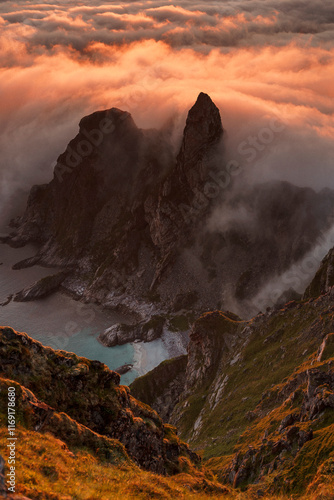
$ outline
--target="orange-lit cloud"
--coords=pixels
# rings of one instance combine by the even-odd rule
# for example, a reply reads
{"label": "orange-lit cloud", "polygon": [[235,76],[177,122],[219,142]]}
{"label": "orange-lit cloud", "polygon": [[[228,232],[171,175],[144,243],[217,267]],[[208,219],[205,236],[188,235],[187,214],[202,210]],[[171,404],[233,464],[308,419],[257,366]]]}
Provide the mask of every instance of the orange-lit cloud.
{"label": "orange-lit cloud", "polygon": [[77,129],[77,123],[82,116],[97,109],[115,106],[130,111],[139,125],[144,127],[159,126],[172,115],[178,115],[179,133],[183,125],[185,113],[200,91],[208,92],[220,107],[224,126],[227,130],[228,151],[231,156],[243,139],[266,124],[269,116],[277,116],[286,123],[286,130],[255,167],[259,180],[276,177],[320,188],[329,185],[333,187],[334,129],[333,79],[334,75],[334,8],[330,0],[309,4],[292,0],[282,0],[279,10],[275,1],[234,1],[221,2],[180,2],[175,7],[164,1],[97,4],[90,2],[82,7],[74,3],[40,4],[21,3],[21,10],[9,2],[0,3],[0,89],[2,100],[2,112],[0,116],[1,148],[0,186],[3,200],[17,187],[29,188],[32,183],[49,180],[53,162]]}
{"label": "orange-lit cloud", "polygon": [[220,3],[202,2],[191,3],[185,0],[176,5],[157,0],[148,2],[111,2],[105,5],[100,5],[92,0],[88,4],[79,6],[72,2],[48,4],[31,4],[22,1],[22,9],[18,11],[16,3],[6,2],[0,5],[0,14],[4,22],[5,33],[18,23],[27,24],[36,28],[37,32],[25,40],[33,50],[41,46],[49,49],[58,44],[74,47],[77,51],[82,51],[93,41],[108,44],[120,44],[151,39],[164,40],[174,47],[196,46],[196,50],[207,51],[212,47],[254,46],[267,44],[281,46],[297,39],[302,43],[308,42],[314,45],[333,45],[334,8],[331,0],[322,0],[311,4],[294,0],[281,0],[278,7],[274,0],[263,2],[255,0],[229,0]]}

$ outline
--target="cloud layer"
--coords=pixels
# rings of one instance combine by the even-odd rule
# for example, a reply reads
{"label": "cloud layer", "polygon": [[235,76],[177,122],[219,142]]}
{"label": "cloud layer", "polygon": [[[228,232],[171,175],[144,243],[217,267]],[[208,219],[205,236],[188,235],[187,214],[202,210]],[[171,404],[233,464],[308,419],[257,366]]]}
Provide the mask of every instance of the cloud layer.
{"label": "cloud layer", "polygon": [[206,52],[215,47],[227,50],[233,47],[243,47],[269,45],[282,46],[292,41],[313,46],[333,46],[334,8],[332,0],[319,0],[311,3],[298,0],[281,0],[278,6],[276,1],[234,0],[219,2],[192,2],[184,0],[175,5],[166,2],[153,0],[149,2],[111,2],[107,4],[91,1],[84,5],[78,5],[74,2],[58,2],[47,4],[41,4],[30,2],[2,2],[0,9],[4,33],[16,36],[28,43],[30,51],[51,50],[57,45],[70,47],[84,55],[87,50],[90,56],[95,57],[89,48],[95,42],[111,45],[115,44],[122,45],[136,41],[148,40],[163,41],[175,48],[190,47]]}
{"label": "cloud layer", "polygon": [[180,1],[175,7],[167,1],[154,1],[147,2],[109,2],[105,5],[91,0],[80,6],[73,2],[34,3],[28,2],[0,2],[0,89],[2,100],[0,120],[0,144],[1,156],[0,175],[1,213],[6,217],[5,207],[15,209],[17,202],[11,197],[17,189],[27,190],[32,183],[48,181],[56,158],[76,131],[79,119],[89,112],[114,106],[130,111],[139,125],[144,127],[159,126],[173,115],[179,116],[179,128],[183,123],[186,110],[191,106],[200,91],[208,92],[221,109],[223,123],[228,133],[228,153],[231,158],[240,157],[240,144],[259,134],[275,116],[285,123],[285,129],[257,155],[252,171],[258,181],[280,178],[319,189],[325,186],[333,187],[334,129],[333,79],[334,75],[334,6],[332,0],[323,0],[310,3],[296,0],[273,1],[239,0],[203,2]]}

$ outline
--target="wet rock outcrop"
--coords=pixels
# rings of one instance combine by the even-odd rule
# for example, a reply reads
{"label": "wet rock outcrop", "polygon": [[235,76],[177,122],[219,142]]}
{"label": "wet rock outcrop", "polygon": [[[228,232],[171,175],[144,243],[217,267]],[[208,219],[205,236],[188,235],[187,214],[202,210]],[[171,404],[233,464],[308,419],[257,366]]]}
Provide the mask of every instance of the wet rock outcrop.
{"label": "wet rock outcrop", "polygon": [[98,336],[98,340],[107,347],[111,347],[133,342],[136,340],[141,340],[147,342],[152,341],[162,336],[163,331],[163,327],[165,323],[165,319],[161,316],[153,315],[149,321],[135,324],[129,324],[119,323],[114,325],[107,329]]}
{"label": "wet rock outcrop", "polygon": [[58,290],[66,278],[70,273],[70,271],[65,271],[42,278],[30,286],[24,289],[17,293],[13,296],[13,300],[17,302],[22,302],[31,301],[39,299],[44,298]]}

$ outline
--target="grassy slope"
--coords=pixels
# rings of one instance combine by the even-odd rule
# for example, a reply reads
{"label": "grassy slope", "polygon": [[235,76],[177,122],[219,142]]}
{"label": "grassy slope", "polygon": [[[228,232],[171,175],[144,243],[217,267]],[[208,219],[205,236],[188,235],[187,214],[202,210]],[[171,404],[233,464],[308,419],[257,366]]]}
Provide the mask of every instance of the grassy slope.
{"label": "grassy slope", "polygon": [[[188,398],[187,421],[181,421],[182,438],[189,437],[192,445],[205,450],[204,455],[211,470],[220,477],[231,462],[231,457],[236,451],[245,452],[249,446],[258,446],[265,431],[275,439],[279,422],[295,408],[279,402],[275,396],[298,372],[323,365],[314,361],[315,357],[324,336],[334,330],[334,312],[330,301],[324,297],[278,311],[266,317],[257,317],[250,323],[252,330],[247,343],[237,345],[239,360],[233,364],[227,362],[219,368],[218,380],[228,377],[216,407],[210,406],[208,397],[216,380],[202,387],[199,393]],[[21,427],[18,451],[20,492],[34,498],[74,499],[181,498],[221,498],[245,500],[258,497],[259,485],[250,486],[247,492],[242,493],[221,487],[207,471],[194,468],[187,459],[183,457],[182,473],[170,478],[162,477],[142,470],[117,453],[108,461],[97,452],[83,448],[69,447],[51,434],[41,434]],[[288,456],[284,466],[266,478],[263,491],[274,491],[271,495],[262,498],[281,499],[293,498],[290,493],[286,496],[275,496],[275,486],[286,482],[293,484],[293,493],[310,500],[331,500],[334,496],[334,411],[327,411],[313,424],[314,438],[305,444],[297,455]],[[189,429],[203,407],[206,409],[199,434],[194,438]],[[326,359],[326,370],[334,361],[333,352],[328,352]],[[247,413],[258,409],[255,420],[248,417]],[[3,426],[0,432],[2,446],[6,435]],[[298,398],[294,404],[296,409],[301,402]],[[4,421],[4,415],[0,415],[2,426]],[[261,413],[264,403],[266,411]],[[182,412],[182,402],[178,411]],[[240,324],[240,329],[246,325]]]}
{"label": "grassy slope", "polygon": [[[132,499],[145,500],[149,499],[184,500],[203,500],[209,498],[231,500],[248,500],[258,498],[257,492],[240,493],[220,486],[205,479],[202,473],[189,468],[185,473],[169,478],[164,477],[143,471],[136,466],[127,464],[123,465],[112,464],[101,460],[95,455],[84,449],[68,449],[63,442],[55,438],[50,434],[41,434],[19,428],[17,435],[19,444],[17,448],[18,480],[17,493],[25,495],[34,500],[125,500]],[[324,463],[315,478],[307,494],[300,500],[330,500],[334,497],[333,476],[334,459]],[[289,500],[290,496],[263,495],[263,500]],[[1,448],[5,446],[7,434],[6,429],[0,428],[0,444]]]}
{"label": "grassy slope", "polygon": [[[248,412],[253,411],[261,400],[263,394],[273,385],[281,383],[294,369],[300,365],[320,346],[322,337],[334,330],[334,311],[325,304],[321,305],[321,298],[316,301],[312,301],[275,312],[271,317],[257,317],[249,323],[253,330],[248,341],[240,350],[240,360],[234,364],[227,363],[221,366],[217,377],[222,381],[228,377],[216,407],[213,409],[209,399],[214,383],[206,387],[179,404],[175,412],[184,412],[185,418],[181,418],[178,427],[182,438],[189,442],[194,450],[204,450],[205,459],[217,456],[228,455],[232,453],[240,435],[249,425]],[[204,407],[201,431],[195,437],[192,431],[194,422]],[[240,330],[247,325],[241,324]],[[188,406],[184,410],[185,402]],[[238,354],[237,350],[233,355]]]}
{"label": "grassy slope", "polygon": [[[117,440],[98,435],[72,419],[68,415],[49,409],[48,421],[37,425],[43,430],[39,432],[35,431],[40,411],[39,403],[32,393],[14,381],[0,378],[0,453],[6,461],[8,451],[6,447],[8,435],[6,410],[7,388],[14,385],[16,389],[16,442],[17,492],[25,495],[32,499],[64,500],[77,499],[93,500],[139,498],[137,499],[156,498],[205,498],[213,493],[216,498],[229,498],[229,489],[218,483],[211,472],[200,466],[194,466],[187,457],[179,457],[180,473],[172,477],[167,477],[143,471],[130,459],[123,445]],[[178,439],[172,431],[167,439]]]}
{"label": "grassy slope", "polygon": [[[188,471],[173,478],[168,478],[143,471],[133,464],[120,465],[101,460],[98,456],[91,453],[84,449],[73,448],[69,450],[63,442],[57,439],[50,434],[43,434],[19,428],[17,434],[18,493],[24,494],[32,499],[63,500],[126,500],[131,498],[144,499],[153,498],[170,499],[179,498],[190,499],[194,498],[199,499],[206,498],[212,493],[218,498],[232,498],[221,493],[227,489],[205,479],[203,473],[196,471],[188,464]],[[6,429],[0,428],[0,435],[1,448],[5,446],[7,435]]]}
{"label": "grassy slope", "polygon": [[198,460],[185,444],[179,440],[172,429],[164,425],[160,417],[151,408],[132,397],[128,388],[119,384],[119,375],[97,361],[92,361],[64,351],[54,351],[31,339],[28,335],[16,332],[9,328],[0,328],[0,376],[16,381],[34,393],[38,399],[82,425],[97,433],[120,440],[125,446],[129,454],[146,469],[163,473],[165,469],[170,474],[178,472],[178,456],[187,456],[192,460]]}
{"label": "grassy slope", "polygon": [[[334,353],[331,353],[331,357],[320,363],[316,361],[317,352],[313,354],[302,366],[298,367],[284,383],[276,385],[271,389],[255,411],[258,416],[253,423],[249,425],[239,439],[233,450],[241,456],[245,456],[250,448],[259,450],[259,454],[252,459],[252,471],[255,477],[261,477],[260,469],[268,462],[268,466],[275,458],[275,454],[270,453],[276,443],[285,438],[286,430],[294,426],[303,431],[313,431],[313,438],[298,449],[297,444],[293,446],[291,451],[288,450],[276,455],[276,462],[275,469],[261,478],[260,484],[268,491],[275,492],[279,491],[297,495],[306,493],[311,496],[318,488],[322,489],[326,486],[328,490],[334,493],[334,412],[330,407],[324,409],[317,418],[311,420],[304,418],[300,421],[297,416],[296,421],[285,429],[280,429],[280,425],[284,418],[292,414],[299,415],[302,410],[305,396],[307,392],[307,384],[303,383],[297,385],[297,390],[287,390],[299,376],[306,373],[310,369],[317,369],[329,373],[334,362]],[[231,459],[216,459],[209,460],[208,466],[211,462],[212,470],[222,477],[231,464]],[[259,485],[252,484],[249,491],[259,488]],[[286,393],[287,397],[282,401],[281,393]],[[323,496],[331,500],[334,496]],[[269,441],[268,448],[264,448]]]}

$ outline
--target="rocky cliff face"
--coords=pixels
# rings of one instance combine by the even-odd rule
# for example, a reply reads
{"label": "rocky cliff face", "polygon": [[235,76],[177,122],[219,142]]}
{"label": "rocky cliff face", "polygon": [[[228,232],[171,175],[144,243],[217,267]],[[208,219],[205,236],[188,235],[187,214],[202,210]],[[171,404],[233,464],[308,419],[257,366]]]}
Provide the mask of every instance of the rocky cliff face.
{"label": "rocky cliff face", "polygon": [[[209,154],[213,154],[223,135],[223,129],[219,111],[208,95],[201,93],[196,102],[189,112],[183,135],[182,145],[176,160],[175,167],[161,185],[158,193],[150,195],[145,202],[146,217],[149,223],[152,240],[156,246],[160,248],[161,259],[154,278],[153,285],[167,265],[175,258],[176,252],[187,246],[193,237],[194,226],[200,226],[192,221],[185,221],[182,215],[182,207],[192,207],[198,194],[203,188],[208,179],[209,166],[208,162]],[[197,214],[199,222],[203,221],[208,208],[204,206]]]}
{"label": "rocky cliff face", "polygon": [[331,249],[325,257],[322,262],[314,278],[310,284],[307,288],[304,294],[304,298],[308,299],[312,297],[318,297],[319,295],[327,293],[334,285],[334,249]]}
{"label": "rocky cliff face", "polygon": [[[21,421],[28,429],[43,432],[50,432],[70,445],[91,447],[93,451],[99,448],[107,455],[119,454],[126,461],[127,455],[144,469],[163,474],[173,474],[179,472],[179,458],[183,455],[198,464],[199,459],[184,443],[179,440],[170,426],[165,426],[157,413],[131,396],[129,388],[119,385],[120,377],[118,373],[110,371],[103,363],[86,359],[64,351],[54,351],[33,340],[24,333],[18,333],[9,328],[0,328],[0,376],[4,385],[12,383],[18,387],[17,396],[18,414],[22,415]],[[6,397],[6,390],[0,392],[2,400]]]}
{"label": "rocky cliff face", "polygon": [[172,412],[177,404],[185,386],[186,380],[186,369],[188,361],[188,356],[184,355],[164,362],[159,365],[146,375],[138,378],[131,384],[131,391],[133,395],[141,401],[151,406],[156,410],[163,420],[168,422]]}
{"label": "rocky cliff face", "polygon": [[187,365],[174,376],[176,380],[184,379],[173,405],[168,399],[169,389],[161,390],[155,395],[151,380],[155,375],[150,373],[133,384],[134,393],[150,386],[150,403],[153,407],[165,400],[168,421],[177,426],[182,437],[188,441],[194,449],[205,449],[204,456],[222,481],[237,487],[248,488],[249,495],[282,494],[311,494],[325,484],[332,484],[327,475],[333,465],[334,387],[334,345],[333,340],[334,320],[334,287],[330,287],[317,297],[287,304],[279,310],[271,309],[247,322],[218,311],[205,314],[194,323],[188,348]]}
{"label": "rocky cliff face", "polygon": [[333,333],[325,337],[320,349],[280,384],[275,385],[262,395],[262,399],[251,416],[253,422],[239,438],[233,459],[223,471],[223,478],[237,487],[255,483],[267,482],[267,490],[272,493],[278,490],[287,493],[300,492],[307,487],[311,493],[312,488],[310,484],[316,475],[317,469],[323,469],[323,463],[332,464],[334,392],[333,347]]}
{"label": "rocky cliff face", "polygon": [[247,302],[273,274],[278,274],[303,257],[332,223],[333,191],[327,190],[320,193],[279,182],[250,186],[238,181],[224,183],[227,174],[223,150],[224,132],[219,111],[208,95],[201,93],[188,115],[179,152],[175,159],[166,131],[140,130],[135,124],[130,114],[114,108],[94,113],[81,120],[78,134],[69,144],[65,152],[59,156],[53,179],[49,184],[32,188],[25,214],[13,222],[13,233],[3,240],[17,247],[31,241],[41,246],[37,256],[19,264],[17,268],[41,263],[64,267],[72,273],[61,285],[84,300],[101,302],[112,307],[120,305],[139,310],[154,299],[158,310],[172,311],[175,307],[175,297],[197,296],[189,308],[199,311],[217,308],[238,308],[245,318],[252,312],[252,305]]}

